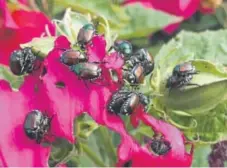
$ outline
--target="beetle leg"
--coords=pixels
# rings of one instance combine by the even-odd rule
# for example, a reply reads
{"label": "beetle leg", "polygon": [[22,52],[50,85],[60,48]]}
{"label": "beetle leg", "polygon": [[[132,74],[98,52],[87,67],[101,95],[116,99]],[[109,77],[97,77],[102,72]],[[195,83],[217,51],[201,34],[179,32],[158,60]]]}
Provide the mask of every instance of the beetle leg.
{"label": "beetle leg", "polygon": [[108,50],[107,52],[110,52],[113,48],[114,50],[114,46],[111,46]]}
{"label": "beetle leg", "polygon": [[87,89],[89,90],[89,88],[87,83],[84,79],[83,81]]}
{"label": "beetle leg", "polygon": [[55,115],[56,117],[56,114],[53,114],[49,120],[49,122],[50,124],[53,119]]}
{"label": "beetle leg", "polygon": [[37,67],[37,63],[36,65],[35,63],[32,69],[35,71],[39,69],[40,69],[41,65],[41,63],[39,63]]}

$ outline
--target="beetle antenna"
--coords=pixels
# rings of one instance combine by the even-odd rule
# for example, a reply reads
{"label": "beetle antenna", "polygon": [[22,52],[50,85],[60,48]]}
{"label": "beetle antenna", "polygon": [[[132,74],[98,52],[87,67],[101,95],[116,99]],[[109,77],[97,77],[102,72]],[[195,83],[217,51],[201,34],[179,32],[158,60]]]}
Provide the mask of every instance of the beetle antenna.
{"label": "beetle antenna", "polygon": [[110,52],[114,47],[112,45],[108,50],[107,52]]}
{"label": "beetle antenna", "polygon": [[53,119],[55,115],[56,116],[56,113],[52,115],[50,119],[50,123]]}

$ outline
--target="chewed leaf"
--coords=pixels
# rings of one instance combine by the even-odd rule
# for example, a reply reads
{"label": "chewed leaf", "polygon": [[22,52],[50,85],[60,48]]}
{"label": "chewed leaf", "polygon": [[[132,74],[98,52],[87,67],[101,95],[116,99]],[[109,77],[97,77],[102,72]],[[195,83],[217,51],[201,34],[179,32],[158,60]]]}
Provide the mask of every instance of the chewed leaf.
{"label": "chewed leaf", "polygon": [[46,57],[51,50],[52,50],[54,46],[54,42],[56,38],[57,37],[43,37],[39,38],[33,38],[33,40],[27,43],[23,44],[21,44],[21,48],[30,47],[32,47],[32,51],[33,49],[38,55],[42,57]]}
{"label": "chewed leaf", "polygon": [[180,88],[170,90],[165,87],[168,76],[166,76],[161,84],[160,91],[166,96],[158,98],[163,106],[168,109],[178,110],[182,111],[187,112],[194,115],[203,113],[212,109],[222,101],[226,100],[227,94],[227,74],[219,71],[217,69],[213,64],[207,61],[195,60],[191,62],[196,68],[199,73],[194,75],[191,83],[197,84],[200,86],[186,86],[185,88],[179,89]]}
{"label": "chewed leaf", "polygon": [[151,33],[163,28],[164,27],[172,23],[181,22],[182,18],[171,15],[157,10],[152,10],[148,8],[147,9],[142,6],[142,5],[138,3],[133,3],[135,4],[131,4],[124,7],[125,10],[127,15],[131,18],[129,23],[125,24],[125,26],[119,30],[118,28],[117,31],[119,34],[119,38],[125,38],[123,39],[132,38],[145,37]]}

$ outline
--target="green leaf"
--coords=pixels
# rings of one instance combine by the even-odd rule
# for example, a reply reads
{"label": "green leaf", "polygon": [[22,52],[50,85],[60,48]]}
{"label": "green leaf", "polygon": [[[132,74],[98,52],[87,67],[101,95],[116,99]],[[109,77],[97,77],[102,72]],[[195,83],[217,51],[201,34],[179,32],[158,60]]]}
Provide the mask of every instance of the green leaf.
{"label": "green leaf", "polygon": [[98,166],[106,164],[107,158],[103,159],[102,156],[103,155],[105,155],[105,150],[99,150],[103,148],[99,148],[104,145],[99,143],[98,144],[97,138],[96,140],[95,132],[93,132],[88,138],[86,143],[81,143],[82,147],[83,153],[84,154],[80,155],[80,166],[84,167],[91,166]]}
{"label": "green leaf", "polygon": [[[63,35],[67,37],[68,39],[72,44],[72,45],[76,44],[77,40],[77,36],[80,30],[85,24],[94,22],[93,21],[91,15],[86,13],[87,14],[83,14],[76,12],[72,11],[69,7],[66,11],[62,20],[54,20],[56,27],[58,35]],[[113,33],[110,29],[109,23],[105,16],[100,16],[97,20],[94,20],[99,22],[97,29],[100,34],[104,33],[107,44],[106,48],[107,50],[112,46],[114,41],[116,38],[116,34]]]}
{"label": "green leaf", "polygon": [[127,22],[130,18],[126,15],[124,10],[118,5],[113,4],[111,0],[101,0],[89,1],[89,4],[87,0],[76,0],[76,2],[75,2],[71,0],[63,0],[65,1],[59,0],[55,0],[56,4],[63,6],[67,7],[65,8],[71,7],[72,9],[72,10],[85,14],[89,13],[96,16],[104,16],[110,22],[116,26],[120,27],[120,24]]}
{"label": "green leaf", "polygon": [[200,60],[195,60],[191,62],[196,68],[197,71],[199,71],[199,74],[193,76],[191,83],[194,83],[200,85],[199,87],[191,86],[193,87],[187,87],[181,90],[179,89],[172,89],[171,91],[165,87],[167,79],[171,74],[171,72],[164,75],[166,75],[163,79],[160,84],[160,92],[165,96],[156,98],[160,101],[159,103],[163,105],[165,109],[172,110],[183,111],[189,113],[194,116],[194,115],[203,113],[208,111],[212,109],[227,98],[227,74],[219,71],[211,62]]}
{"label": "green leaf", "polygon": [[[206,30],[210,28],[217,28],[217,27],[221,28],[221,24],[220,26],[219,21],[215,15],[220,12],[220,9],[217,9],[215,13],[215,14],[205,15],[200,14],[200,16],[199,14],[200,20],[198,21],[194,21],[196,19],[193,18],[192,18],[188,21],[183,22],[180,27],[182,28],[180,29],[191,31],[202,31]],[[195,19],[194,20],[193,20],[191,19]]]}
{"label": "green leaf", "polygon": [[23,82],[24,81],[24,77],[22,76],[17,76],[13,74],[10,70],[8,66],[1,65],[0,68],[0,79],[1,79],[5,80],[9,82],[12,88],[17,89],[18,89]]}
{"label": "green leaf", "polygon": [[217,31],[207,31],[200,33],[195,33],[191,32],[183,31],[180,33],[173,39],[167,44],[162,47],[160,51],[155,58],[156,65],[157,65],[162,68],[161,69],[165,71],[166,67],[170,67],[171,68],[180,62],[189,60],[194,59],[203,59],[211,61],[216,64],[220,63],[223,64],[227,64],[227,57],[225,56],[227,53],[227,46],[225,45],[227,42],[227,30],[219,30]]}
{"label": "green leaf", "polygon": [[[92,160],[95,165],[93,166],[106,167],[105,165],[99,157],[97,157],[97,153],[96,153],[93,151],[92,151],[90,147],[84,144],[82,144],[83,151],[85,152],[88,157]],[[92,165],[91,164],[87,164],[88,163],[82,162],[82,164],[79,166],[83,166],[87,167]],[[84,163],[85,163],[85,165],[83,164]]]}
{"label": "green leaf", "polygon": [[196,144],[194,153],[193,158],[192,168],[193,167],[209,167],[208,160],[208,156],[211,151],[211,149],[210,145],[197,145]]}
{"label": "green leaf", "polygon": [[[227,102],[226,102],[219,104],[217,107],[211,110],[204,116],[198,116],[195,118],[197,122],[197,127],[196,127],[193,129],[185,132],[188,136],[189,139],[192,139],[196,137],[200,142],[207,143],[215,143],[220,140],[223,140],[227,138],[226,136],[227,116]],[[182,123],[185,120],[181,120]]]}
{"label": "green leaf", "polygon": [[87,137],[86,138],[90,136],[90,134],[94,131],[99,127],[98,124],[93,121],[85,121],[81,122],[78,124],[80,132],[79,131],[79,136],[83,135],[83,137]]}
{"label": "green leaf", "polygon": [[132,38],[145,37],[151,33],[161,29],[166,26],[173,23],[179,22],[183,19],[160,11],[154,10],[148,8],[144,8],[141,4],[136,4],[125,6],[120,6],[115,4],[110,0],[98,0],[89,2],[88,4],[86,0],[77,0],[75,4],[72,0],[59,1],[61,0],[56,0],[56,4],[62,5],[66,7],[71,7],[72,10],[82,14],[91,14],[91,18],[94,19],[98,17],[100,22],[105,24],[105,19],[108,21],[114,33],[119,34],[119,38],[123,39],[128,38]]}
{"label": "green leaf", "polygon": [[57,37],[42,37],[38,38],[33,38],[33,40],[27,43],[19,45],[22,47],[20,48],[31,47],[32,47],[32,50],[38,54],[38,56],[42,57],[46,57],[51,50],[52,50],[54,46],[54,42],[56,38]]}
{"label": "green leaf", "polygon": [[127,39],[132,38],[145,37],[153,32],[157,31],[170,24],[179,22],[183,19],[160,11],[148,8],[144,8],[140,3],[134,3],[136,4],[131,4],[127,6],[123,7],[121,7],[125,9],[126,13],[130,18],[130,22],[128,23],[122,28],[119,30],[118,28],[116,31],[118,34],[120,39]]}
{"label": "green leaf", "polygon": [[60,163],[64,163],[68,161],[72,157],[74,157],[78,155],[78,153],[75,148],[73,144],[71,144],[67,141],[63,139],[57,138],[55,142],[53,144],[52,142],[51,155],[49,162],[53,164],[53,166],[54,166]]}
{"label": "green leaf", "polygon": [[[219,31],[208,31],[201,33],[182,32],[174,39],[167,44],[163,46],[155,58],[156,66],[150,84],[153,91],[165,96],[160,96],[153,99],[153,108],[163,116],[163,118],[182,129],[189,139],[194,140],[198,138],[199,142],[214,143],[221,139],[226,138],[225,135],[226,122],[227,74],[225,69],[222,63],[226,64],[227,60],[225,56],[227,51],[224,44],[227,42],[227,30],[221,30]],[[192,83],[198,84],[201,86],[186,86],[185,88],[168,90],[165,87],[167,80],[171,75],[174,67],[178,64],[190,60],[200,74],[193,75]]]}
{"label": "green leaf", "polygon": [[[116,154],[116,150],[113,144],[113,141],[111,135],[109,130],[108,132],[108,129],[104,127],[99,127],[99,129],[95,132],[96,140],[97,144],[99,144],[100,149],[104,151],[104,153],[105,151],[107,156],[102,155],[102,158],[106,158],[108,155],[109,161],[109,165],[114,165],[116,163],[117,159]],[[100,151],[101,155],[103,152]]]}

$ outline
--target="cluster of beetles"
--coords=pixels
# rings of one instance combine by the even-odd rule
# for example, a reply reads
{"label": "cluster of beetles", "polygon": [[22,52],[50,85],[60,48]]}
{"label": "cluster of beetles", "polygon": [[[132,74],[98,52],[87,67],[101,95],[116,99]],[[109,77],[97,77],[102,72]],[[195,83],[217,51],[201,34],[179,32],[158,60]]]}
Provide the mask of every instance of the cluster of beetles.
{"label": "cluster of beetles", "polygon": [[[102,76],[102,69],[99,64],[106,62],[88,62],[88,58],[86,55],[86,45],[92,45],[92,38],[98,34],[94,25],[90,23],[84,25],[80,30],[77,37],[77,41],[76,46],[80,47],[78,50],[70,49],[61,49],[64,51],[59,59],[61,63],[68,67],[80,80],[93,82]],[[154,69],[154,60],[147,50],[142,48],[134,52],[130,42],[122,40],[116,40],[114,44],[108,51],[114,50],[124,61],[124,65],[122,69],[123,79],[129,83],[132,87],[139,86],[147,75],[151,74]],[[118,115],[131,115],[133,112],[139,104],[144,105],[145,109],[149,102],[148,97],[141,93],[127,89],[123,87],[113,94],[107,106],[107,110],[112,113]],[[27,47],[22,49],[13,51],[10,58],[10,68],[13,74],[18,76],[31,73],[40,68],[40,59],[38,59],[37,53],[34,53],[30,47]],[[50,129],[52,117],[51,118],[38,110],[33,110],[25,117],[24,128],[25,133],[29,138],[34,140],[38,143],[42,142]],[[173,69],[173,73],[167,80],[166,88],[179,88],[188,85],[197,85],[189,83],[193,79],[193,75],[198,73],[195,68],[189,61],[178,65]],[[170,149],[168,142],[159,141],[156,137],[153,141],[151,148],[155,151],[155,153],[160,155],[167,153]]]}

